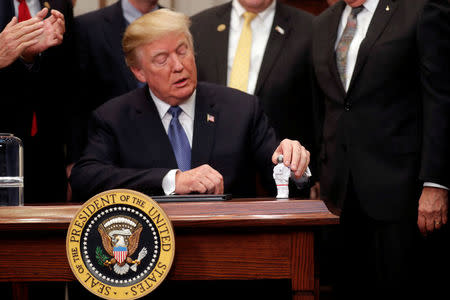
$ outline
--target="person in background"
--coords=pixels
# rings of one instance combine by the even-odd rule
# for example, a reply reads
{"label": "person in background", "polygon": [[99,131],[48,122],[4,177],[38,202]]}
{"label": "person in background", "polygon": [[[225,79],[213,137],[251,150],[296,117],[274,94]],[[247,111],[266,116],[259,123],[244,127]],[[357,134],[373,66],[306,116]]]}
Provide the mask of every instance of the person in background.
{"label": "person in background", "polygon": [[[22,140],[24,145],[24,200],[26,204],[34,203],[65,202],[67,181],[65,170],[64,148],[66,132],[65,133],[66,97],[65,80],[70,80],[65,68],[69,55],[68,38],[70,34],[73,15],[71,0],[41,1],[37,0],[19,1],[6,0],[0,2],[0,27],[2,42],[0,48],[10,53],[8,61],[0,71],[0,81],[2,85],[1,103],[3,112],[0,121],[0,131],[14,134]],[[31,30],[27,37],[34,36],[23,44],[28,35],[19,38],[24,30]],[[21,44],[13,51],[15,42]]]}
{"label": "person in background", "polygon": [[[313,130],[312,95],[310,52],[310,44],[312,36],[312,15],[301,10],[272,0],[234,0],[225,4],[208,9],[193,16],[191,31],[194,37],[198,79],[232,87],[257,96],[274,129],[279,136],[298,140],[309,149],[312,149],[314,134]],[[307,188],[300,194],[291,186],[291,195],[309,197]]]}
{"label": "person in background", "polygon": [[448,175],[433,167],[448,159],[448,153],[440,152],[441,146],[430,142],[430,137],[442,136],[442,128],[435,125],[448,119],[434,95],[424,93],[425,87],[420,79],[424,69],[424,57],[418,48],[426,42],[417,38],[417,30],[426,0],[344,0],[336,3],[315,19],[313,35],[313,61],[318,90],[318,110],[322,119],[320,188],[322,199],[336,204],[341,210],[340,234],[336,244],[341,248],[335,257],[340,264],[333,269],[340,273],[334,276],[339,279],[339,296],[343,299],[353,298],[356,294],[366,299],[397,299],[417,296],[418,285],[412,284],[419,261],[429,259],[416,253],[418,232],[417,223],[423,235],[438,230],[446,220]]}
{"label": "person in background", "polygon": [[[70,35],[73,16],[72,4],[70,0],[50,0],[46,1],[32,0],[23,1],[1,0],[0,5],[0,78],[2,89],[0,100],[1,109],[0,132],[11,133],[20,138],[24,146],[24,204],[65,202],[67,180],[65,172],[65,131],[66,101],[67,90],[64,83],[72,81],[64,67],[70,58]],[[47,283],[30,284],[29,289],[30,300],[45,294],[47,299],[60,299],[64,294],[64,284]],[[11,286],[7,284],[1,284],[0,289],[3,298],[8,299],[13,297]],[[51,294],[46,293],[49,290],[53,290]]]}
{"label": "person in background", "polygon": [[[75,34],[76,54],[73,67],[78,79],[77,84],[79,89],[74,98],[75,105],[72,118],[71,137],[68,152],[69,159],[67,171],[69,177],[74,162],[79,159],[87,141],[87,124],[90,113],[104,102],[137,88],[140,84],[126,65],[121,45],[123,34],[127,26],[137,18],[160,7],[155,0],[120,0],[110,6],[79,16],[75,18]],[[68,198],[72,197],[69,192]]]}
{"label": "person in background", "polygon": [[[421,80],[423,88],[422,92],[424,99],[431,99],[430,103],[426,106],[427,126],[425,130],[423,152],[436,158],[428,163],[422,172],[423,174],[432,173],[435,181],[450,188],[450,161],[449,157],[450,149],[450,40],[450,2],[446,0],[429,0],[425,5],[418,28],[419,52],[422,59],[422,65]],[[428,258],[423,260],[419,277],[425,290],[421,296],[436,299],[448,294],[447,283],[447,276],[442,276],[442,270],[450,269],[450,231],[448,223],[448,193],[439,199],[441,203],[442,210],[436,210],[437,203],[426,201],[419,201],[419,211],[418,224],[424,233],[432,230],[433,231],[424,236],[419,249],[422,256]],[[432,214],[437,219],[441,218],[441,224],[433,224]],[[433,116],[442,114],[444,118],[437,118]]]}

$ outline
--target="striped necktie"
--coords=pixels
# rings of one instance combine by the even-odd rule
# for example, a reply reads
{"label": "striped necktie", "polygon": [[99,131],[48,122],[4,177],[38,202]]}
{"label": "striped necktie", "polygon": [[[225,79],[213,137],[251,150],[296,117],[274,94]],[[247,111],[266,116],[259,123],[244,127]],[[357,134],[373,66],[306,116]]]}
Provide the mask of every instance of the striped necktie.
{"label": "striped necktie", "polygon": [[347,80],[346,76],[347,58],[349,48],[352,41],[356,32],[357,26],[357,16],[361,11],[365,7],[360,6],[353,8],[349,16],[348,15],[347,23],[341,38],[337,46],[336,51],[336,58],[338,70],[342,84],[343,84],[344,88],[346,87]]}

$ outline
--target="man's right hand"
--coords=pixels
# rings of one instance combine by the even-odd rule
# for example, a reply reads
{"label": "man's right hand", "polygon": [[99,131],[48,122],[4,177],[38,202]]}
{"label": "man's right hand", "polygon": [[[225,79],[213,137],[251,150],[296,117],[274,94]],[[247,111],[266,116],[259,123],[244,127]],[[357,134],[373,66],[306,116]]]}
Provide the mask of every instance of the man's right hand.
{"label": "man's right hand", "polygon": [[16,17],[13,17],[12,19],[0,34],[0,69],[6,67],[15,61],[23,52],[26,48],[36,44],[39,40],[38,38],[43,32],[43,28],[44,24],[42,19],[36,17],[19,23]]}
{"label": "man's right hand", "polygon": [[[35,56],[51,47],[57,46],[62,43],[65,30],[65,24],[64,15],[58,11],[53,9],[50,16],[43,21],[44,23],[43,31],[39,38],[37,43],[25,49],[22,56],[26,62],[32,62]],[[48,12],[48,8],[44,8],[35,16],[44,19]]]}
{"label": "man's right hand", "polygon": [[206,164],[198,167],[184,172],[177,172],[175,176],[175,194],[188,194],[192,193],[211,194],[223,194],[224,190],[223,178],[221,174],[210,166]]}

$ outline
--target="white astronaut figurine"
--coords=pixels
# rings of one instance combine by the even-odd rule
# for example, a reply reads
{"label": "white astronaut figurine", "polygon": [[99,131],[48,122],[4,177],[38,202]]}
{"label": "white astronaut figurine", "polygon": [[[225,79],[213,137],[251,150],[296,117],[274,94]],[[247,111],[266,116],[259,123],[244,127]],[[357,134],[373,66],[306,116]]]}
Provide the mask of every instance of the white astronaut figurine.
{"label": "white astronaut figurine", "polygon": [[284,165],[283,160],[283,155],[279,155],[277,159],[278,160],[278,164],[274,167],[273,176],[274,179],[277,187],[277,194],[276,198],[289,198],[289,180],[291,172],[290,168]]}

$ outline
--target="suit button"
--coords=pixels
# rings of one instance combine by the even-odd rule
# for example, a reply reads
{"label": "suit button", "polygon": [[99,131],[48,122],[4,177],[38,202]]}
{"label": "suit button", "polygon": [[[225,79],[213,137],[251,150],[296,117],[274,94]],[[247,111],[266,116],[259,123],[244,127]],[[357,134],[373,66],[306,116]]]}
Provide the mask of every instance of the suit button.
{"label": "suit button", "polygon": [[346,102],[344,106],[345,111],[350,111],[351,109],[351,104],[347,102]]}

